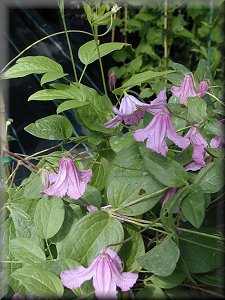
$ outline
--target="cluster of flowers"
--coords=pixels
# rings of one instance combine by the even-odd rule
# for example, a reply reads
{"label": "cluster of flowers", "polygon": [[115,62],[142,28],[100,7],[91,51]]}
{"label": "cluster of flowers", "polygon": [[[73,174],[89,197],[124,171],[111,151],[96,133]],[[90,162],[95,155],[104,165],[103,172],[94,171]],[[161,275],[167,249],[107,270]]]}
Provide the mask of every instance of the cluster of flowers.
{"label": "cluster of flowers", "polygon": [[[118,126],[122,121],[127,125],[138,125],[145,112],[151,113],[154,117],[147,127],[143,129],[138,129],[133,132],[134,140],[141,141],[147,140],[146,147],[163,155],[166,156],[168,149],[166,142],[166,137],[179,147],[183,149],[187,148],[191,143],[194,146],[192,162],[186,165],[184,169],[195,171],[200,169],[205,166],[205,152],[204,148],[209,145],[197,129],[197,126],[192,126],[184,137],[177,134],[171,119],[167,105],[166,90],[162,90],[154,101],[148,104],[142,102],[130,95],[126,94],[123,98],[119,109],[113,106],[113,111],[116,115],[113,119],[103,125],[108,128]],[[128,291],[136,282],[139,274],[128,272],[122,272],[122,263],[117,253],[108,248],[102,250],[96,257],[88,268],[80,266],[73,270],[68,270],[61,272],[61,280],[65,287],[72,289],[80,287],[84,282],[93,278],[93,284],[96,296],[101,299],[108,298],[116,298],[116,286],[120,287],[122,291]],[[58,174],[49,172],[43,181],[43,193],[52,196],[63,197],[67,195],[72,199],[77,200],[83,195],[92,176],[92,170],[78,170],[71,157],[63,157],[60,161]],[[198,87],[198,93],[195,92],[193,82],[191,76],[185,76],[180,87],[174,86],[171,89],[172,94],[180,99],[180,103],[186,105],[189,97],[204,97],[208,87],[207,82],[201,82]],[[225,143],[224,136],[213,137],[210,147],[224,147]],[[161,201],[163,205],[171,196],[177,192],[177,188],[171,188]],[[91,205],[87,207],[89,213],[99,209]],[[103,210],[113,209],[110,205],[100,208]],[[224,120],[220,120],[219,123],[224,124]]]}

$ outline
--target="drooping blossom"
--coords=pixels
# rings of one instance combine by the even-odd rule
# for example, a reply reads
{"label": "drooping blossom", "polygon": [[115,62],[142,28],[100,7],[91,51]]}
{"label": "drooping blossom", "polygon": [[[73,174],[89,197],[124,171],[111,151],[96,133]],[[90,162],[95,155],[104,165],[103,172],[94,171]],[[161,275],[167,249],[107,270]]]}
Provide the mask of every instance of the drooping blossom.
{"label": "drooping blossom", "polygon": [[117,285],[122,291],[128,291],[136,282],[139,274],[128,272],[122,272],[122,264],[120,259],[116,252],[112,251],[112,250],[108,248],[106,249],[102,249],[100,253],[96,257],[88,268],[81,266],[78,267],[74,270],[68,270],[61,272],[61,280],[64,286],[71,289],[78,288],[86,281],[93,278],[93,286],[95,290],[95,294],[97,298],[102,299],[116,299],[116,295],[117,293],[116,289]]}
{"label": "drooping blossom", "polygon": [[208,145],[207,141],[205,140],[201,134],[197,129],[196,126],[192,126],[189,130],[185,136],[185,137],[189,139],[191,144],[194,146],[192,157],[192,159],[193,161],[185,166],[185,169],[195,171],[200,169],[204,167],[205,165],[205,152],[204,147],[205,149]]}
{"label": "drooping blossom", "polygon": [[144,103],[138,100],[138,99],[131,95],[126,94],[122,99],[119,109],[115,107],[113,107],[113,111],[116,115],[113,119],[102,125],[105,126],[103,127],[109,128],[118,126],[121,122],[123,122],[127,125],[138,125],[140,121],[144,115],[145,111],[149,111],[147,112],[154,114],[161,110],[165,105],[167,100],[166,95],[166,90],[162,90],[158,95],[156,99],[152,100],[150,104]]}
{"label": "drooping blossom", "polygon": [[167,109],[163,109],[161,112],[157,112],[148,126],[143,129],[138,129],[132,133],[136,141],[143,141],[147,139],[146,147],[163,155],[166,156],[168,149],[166,142],[166,138],[168,138],[172,141],[179,147],[183,149],[187,148],[190,143],[189,139],[181,136],[176,133],[174,126],[170,117]]}
{"label": "drooping blossom", "polygon": [[171,89],[172,95],[180,99],[180,103],[186,105],[188,98],[189,97],[193,97],[197,96],[197,94],[194,89],[194,86],[193,81],[191,76],[185,76],[182,82],[180,87],[176,86],[172,86]]}
{"label": "drooping blossom", "polygon": [[[221,136],[216,136],[213,138],[212,139],[210,143],[210,147],[213,148],[225,148],[225,136],[223,135],[219,135]],[[221,125],[225,125],[225,119],[224,119],[217,121],[217,123]]]}
{"label": "drooping blossom", "polygon": [[109,76],[108,81],[108,83],[110,91],[113,91],[111,90],[115,89],[116,81],[117,80],[116,75],[114,71],[114,69]]}
{"label": "drooping blossom", "polygon": [[[169,199],[169,198],[176,194],[177,190],[177,188],[173,187],[171,188],[170,188],[166,194],[162,197],[160,201],[162,203],[162,207]],[[180,209],[178,208],[177,207],[175,211],[177,214],[180,213]]]}
{"label": "drooping blossom", "polygon": [[209,88],[209,86],[207,82],[203,81],[201,81],[198,86],[198,91],[197,95],[202,98],[204,97]]}
{"label": "drooping blossom", "polygon": [[83,170],[79,171],[74,164],[73,160],[70,158],[61,158],[59,165],[59,170],[58,174],[54,173],[49,173],[49,178],[50,186],[46,189],[44,191],[45,194],[54,196],[61,197],[61,198],[67,194],[71,198],[76,200],[80,198],[84,193],[87,187],[88,182],[91,180],[92,174],[92,170]]}

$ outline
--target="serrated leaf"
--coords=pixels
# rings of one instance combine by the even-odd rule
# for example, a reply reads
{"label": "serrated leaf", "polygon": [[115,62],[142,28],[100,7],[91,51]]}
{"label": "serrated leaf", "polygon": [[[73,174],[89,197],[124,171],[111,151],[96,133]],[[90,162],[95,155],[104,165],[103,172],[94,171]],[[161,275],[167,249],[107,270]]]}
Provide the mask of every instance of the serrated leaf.
{"label": "serrated leaf", "polygon": [[[96,256],[101,250],[103,248],[110,244],[115,243],[121,242],[124,236],[123,232],[123,228],[121,224],[117,219],[113,218],[105,211],[95,211],[97,212],[90,213],[78,221],[69,234],[68,237],[62,247],[61,255],[64,257],[76,260],[82,265],[86,266],[90,264]],[[112,250],[116,251],[119,247],[118,245]]]}
{"label": "serrated leaf", "polygon": [[64,288],[59,278],[54,274],[48,271],[33,265],[32,267],[26,266],[23,267],[17,270],[11,274],[12,277],[18,280],[30,291],[36,296],[45,297],[60,297],[62,296],[64,292]]}
{"label": "serrated leaf", "polygon": [[166,240],[162,242],[162,244],[156,246],[151,250],[146,253],[142,256],[140,256],[137,260],[143,267],[145,269],[159,276],[165,277],[171,275],[175,268],[180,255],[180,251],[175,242],[169,237],[169,238],[164,239]]}
{"label": "serrated leaf", "polygon": [[10,241],[10,251],[13,256],[18,260],[26,264],[32,264],[42,262],[46,260],[45,254],[38,244],[34,244],[36,243],[34,241],[27,238],[18,238]]}
{"label": "serrated leaf", "polygon": [[[54,73],[61,77],[65,75],[63,71],[63,69],[61,65],[49,58],[44,56],[26,56],[28,57],[24,57],[17,60],[15,65],[10,68],[4,73],[3,78],[5,79],[23,77],[30,74],[31,74]],[[42,81],[45,81],[45,77],[44,80]]]}
{"label": "serrated leaf", "polygon": [[69,120],[65,117],[60,115],[50,115],[52,116],[45,117],[38,120],[34,123],[32,123],[28,125],[24,128],[24,130],[33,135],[37,137],[49,140],[66,140],[70,138],[72,134],[72,125]]}
{"label": "serrated leaf", "polygon": [[64,217],[65,213],[63,201],[59,198],[53,197],[47,197],[40,199],[35,210],[34,219],[35,226],[39,235],[44,239],[47,239],[53,237],[60,229],[64,220]]}

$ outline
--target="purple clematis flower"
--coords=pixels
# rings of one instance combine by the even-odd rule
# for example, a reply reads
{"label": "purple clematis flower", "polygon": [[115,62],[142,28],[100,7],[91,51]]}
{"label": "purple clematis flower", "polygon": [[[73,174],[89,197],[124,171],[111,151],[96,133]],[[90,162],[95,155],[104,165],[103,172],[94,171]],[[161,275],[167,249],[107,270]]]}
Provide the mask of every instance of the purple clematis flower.
{"label": "purple clematis flower", "polygon": [[116,252],[115,252],[110,249],[102,249],[102,250],[93,261],[89,267],[87,268],[80,266],[74,270],[68,270],[61,272],[61,280],[64,286],[71,289],[78,288],[86,281],[93,278],[93,285],[95,290],[95,294],[97,298],[102,299],[116,299],[116,286],[120,287],[121,291],[128,291],[136,282],[139,274],[128,272],[122,272],[122,264],[120,259]]}
{"label": "purple clematis flower", "polygon": [[192,156],[192,159],[193,161],[185,166],[185,169],[195,171],[200,169],[204,167],[205,165],[205,152],[204,147],[205,149],[208,145],[207,141],[205,140],[201,134],[194,125],[189,130],[185,136],[187,139],[188,137],[190,141],[192,145],[193,143],[194,148]]}
{"label": "purple clematis flower", "polygon": [[74,164],[73,160],[70,158],[61,158],[59,165],[59,174],[54,173],[50,173],[49,176],[50,187],[44,190],[45,194],[53,196],[54,195],[61,198],[67,194],[71,198],[76,200],[80,198],[84,193],[87,187],[88,182],[91,180],[92,172],[91,170],[85,170],[79,171]]}
{"label": "purple clematis flower", "polygon": [[127,125],[138,125],[143,116],[145,111],[154,114],[161,110],[166,104],[167,100],[166,95],[166,90],[162,90],[158,95],[156,99],[152,100],[150,104],[144,103],[135,98],[134,96],[126,94],[123,98],[121,102],[121,104],[119,110],[115,107],[113,107],[113,111],[116,115],[113,119],[102,125],[105,126],[103,127],[109,128],[118,126],[121,122],[123,122]]}
{"label": "purple clematis flower", "polygon": [[203,81],[199,83],[198,87],[198,91],[197,95],[202,98],[204,97],[209,88],[209,86],[207,82]]}
{"label": "purple clematis flower", "polygon": [[174,126],[170,117],[167,109],[165,107],[164,111],[157,112],[148,126],[143,129],[139,129],[133,132],[134,139],[137,141],[143,141],[147,139],[146,147],[163,155],[166,156],[168,149],[166,142],[166,137],[172,141],[179,147],[183,149],[187,148],[190,143],[189,139],[181,136],[176,133]]}
{"label": "purple clematis flower", "polygon": [[186,105],[188,98],[189,97],[193,97],[197,96],[197,94],[194,89],[194,85],[191,76],[185,76],[182,82],[180,87],[176,86],[172,86],[171,89],[172,95],[180,99],[180,103]]}

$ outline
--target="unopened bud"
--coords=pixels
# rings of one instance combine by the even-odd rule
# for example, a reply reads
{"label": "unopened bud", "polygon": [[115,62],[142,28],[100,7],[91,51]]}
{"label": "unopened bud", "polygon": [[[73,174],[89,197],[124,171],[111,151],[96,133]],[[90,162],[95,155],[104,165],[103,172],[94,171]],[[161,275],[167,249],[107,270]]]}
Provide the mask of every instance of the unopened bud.
{"label": "unopened bud", "polygon": [[203,97],[204,97],[206,92],[208,91],[209,87],[208,83],[204,81],[203,81],[199,83],[198,88],[198,96],[202,98]]}
{"label": "unopened bud", "polygon": [[108,81],[110,91],[113,91],[111,90],[115,89],[116,82],[117,78],[116,80],[116,75],[114,71],[115,70],[113,70],[110,75]]}

